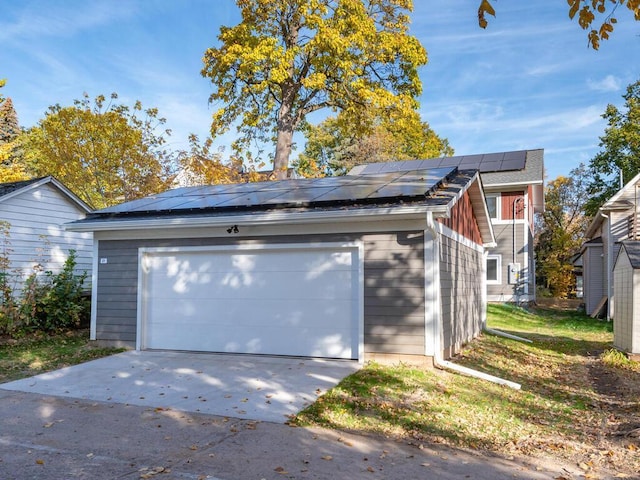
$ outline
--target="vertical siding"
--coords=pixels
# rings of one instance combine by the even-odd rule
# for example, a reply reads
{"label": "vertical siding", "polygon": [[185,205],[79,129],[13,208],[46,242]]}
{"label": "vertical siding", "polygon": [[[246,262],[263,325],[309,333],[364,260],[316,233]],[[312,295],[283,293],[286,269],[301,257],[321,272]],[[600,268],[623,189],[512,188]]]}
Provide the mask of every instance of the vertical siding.
{"label": "vertical siding", "polygon": [[471,199],[467,190],[460,200],[456,203],[451,212],[450,218],[442,219],[438,219],[438,221],[475,243],[482,244],[482,236],[474,214]]}
{"label": "vertical siding", "polygon": [[[239,240],[236,244],[293,243],[349,241],[361,240],[364,245],[364,323],[365,353],[424,355],[424,239],[422,231],[383,234],[288,236]],[[107,258],[107,264],[99,263],[96,312],[96,340],[124,342],[134,346],[136,338],[137,314],[138,249],[142,247],[230,245],[227,239],[190,239],[99,241],[99,258]]]}
{"label": "vertical siding", "polygon": [[[501,216],[502,220],[512,220],[514,211],[514,201],[524,196],[524,192],[523,191],[519,192],[501,192]],[[521,200],[516,203],[516,219],[524,219],[524,210],[525,204]]]}
{"label": "vertical siding", "polygon": [[616,294],[614,299],[616,314],[616,318],[614,322],[614,345],[619,349],[625,351],[630,352],[632,348],[633,330],[634,317],[640,313],[640,311],[634,308],[635,304],[640,296],[640,292],[634,292],[634,272],[627,256],[623,251],[618,260],[614,269],[614,274],[616,286]]}
{"label": "vertical siding", "polygon": [[441,316],[443,323],[442,338],[445,359],[459,352],[462,346],[474,338],[481,332],[483,313],[483,284],[481,280],[483,273],[483,254],[446,236],[441,236],[440,253],[441,303]]}
{"label": "vertical siding", "polygon": [[76,250],[77,258],[77,273],[88,272],[87,282],[91,279],[92,259],[92,234],[65,231],[63,224],[83,218],[85,213],[57,189],[49,184],[45,184],[37,188],[22,193],[0,203],[0,219],[10,223],[10,247],[12,251],[10,257],[12,268],[18,271],[17,277],[23,279],[32,273],[35,264],[42,263],[46,269],[55,272],[60,271],[71,249]]}

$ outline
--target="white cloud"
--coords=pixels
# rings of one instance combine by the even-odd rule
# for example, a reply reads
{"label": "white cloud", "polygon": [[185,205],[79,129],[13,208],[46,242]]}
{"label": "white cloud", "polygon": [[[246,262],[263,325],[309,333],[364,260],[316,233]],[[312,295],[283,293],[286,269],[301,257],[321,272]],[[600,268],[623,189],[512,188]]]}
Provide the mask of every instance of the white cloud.
{"label": "white cloud", "polygon": [[596,80],[588,79],[587,84],[589,89],[601,92],[614,92],[619,91],[622,87],[622,81],[613,75],[610,74],[600,80]]}
{"label": "white cloud", "polygon": [[130,17],[133,13],[132,4],[128,2],[119,2],[116,9],[112,3],[106,2],[88,2],[74,5],[70,8],[61,7],[59,2],[36,2],[18,13],[14,21],[5,21],[0,24],[0,42],[18,42],[43,37],[69,37],[81,31],[107,24]]}

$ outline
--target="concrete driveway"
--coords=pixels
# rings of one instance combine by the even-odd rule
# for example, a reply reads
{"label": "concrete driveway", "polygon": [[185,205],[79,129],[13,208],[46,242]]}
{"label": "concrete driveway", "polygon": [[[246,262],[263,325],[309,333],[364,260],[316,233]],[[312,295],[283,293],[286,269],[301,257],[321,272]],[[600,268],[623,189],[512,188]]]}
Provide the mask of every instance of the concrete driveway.
{"label": "concrete driveway", "polygon": [[312,359],[149,351],[129,351],[123,353],[24,379],[0,385],[0,389],[97,401],[175,410],[279,423],[284,423],[289,416],[300,411],[346,376],[360,368],[358,362]]}

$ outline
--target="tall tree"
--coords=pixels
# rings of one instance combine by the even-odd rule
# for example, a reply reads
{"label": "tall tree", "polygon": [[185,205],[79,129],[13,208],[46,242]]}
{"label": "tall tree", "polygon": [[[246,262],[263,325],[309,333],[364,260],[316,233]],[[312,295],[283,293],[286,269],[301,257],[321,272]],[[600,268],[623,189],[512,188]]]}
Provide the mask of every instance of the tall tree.
{"label": "tall tree", "polygon": [[590,218],[584,214],[584,206],[589,196],[587,185],[588,174],[585,166],[581,165],[572,171],[568,177],[560,176],[546,185],[545,192],[545,211],[542,215],[535,244],[537,284],[546,286],[554,297],[566,298],[575,286],[574,280],[572,258],[580,250]]}
{"label": "tall tree", "polygon": [[[21,152],[19,145],[18,138],[21,132],[16,111],[13,105],[11,98],[5,98],[4,101],[0,101],[0,181],[14,181],[24,179],[25,173],[22,168],[18,165]],[[0,82],[0,86],[4,85]]]}
{"label": "tall tree", "polygon": [[21,141],[25,150],[24,161],[28,172],[34,176],[54,175],[85,201],[96,208],[102,208],[124,201],[128,201],[165,190],[170,182],[171,156],[162,148],[169,130],[161,130],[165,120],[159,117],[156,108],[143,109],[139,101],[132,108],[115,102],[118,95],[114,93],[108,103],[102,94],[92,102],[86,94],[71,107],[51,106],[43,119],[34,127],[25,133]]}
{"label": "tall tree", "polygon": [[0,144],[5,144],[10,143],[16,140],[20,133],[20,129],[17,114],[13,105],[11,98],[6,98],[0,105]]}
{"label": "tall tree", "polygon": [[422,87],[417,68],[426,63],[426,52],[417,39],[408,34],[409,13],[412,9],[412,0],[284,0],[277,2],[270,0],[236,0],[241,11],[242,21],[234,27],[222,27],[219,35],[220,47],[208,49],[205,53],[202,75],[211,79],[214,90],[209,101],[223,105],[214,113],[211,131],[214,137],[236,125],[240,136],[234,148],[246,151],[256,142],[275,142],[273,161],[276,178],[285,178],[293,145],[293,133],[300,130],[308,114],[323,109],[339,110],[353,122],[355,128],[365,128],[371,122],[366,113],[368,109],[413,110]]}
{"label": "tall tree", "polygon": [[613,105],[608,105],[605,112],[602,116],[607,120],[608,125],[603,136],[600,137],[600,146],[602,150],[589,162],[589,172],[591,180],[588,187],[591,196],[586,206],[586,212],[590,215],[594,215],[600,206],[618,191],[620,187],[620,176],[622,176],[622,183],[626,183],[640,172],[640,80],[629,85],[623,98],[625,99],[625,108],[620,110]]}
{"label": "tall tree", "polygon": [[[587,38],[589,47],[598,50],[601,40],[607,40],[614,30],[617,20],[618,7],[625,7],[636,21],[640,21],[640,0],[567,0],[568,6],[568,15],[572,20],[576,20],[581,28],[588,31]],[[493,4],[493,0],[480,0],[478,11],[478,20],[480,28],[486,28],[488,24],[487,14],[495,17],[496,13]]]}
{"label": "tall tree", "polygon": [[413,111],[403,118],[396,116],[379,116],[373,126],[365,132],[354,128],[352,123],[340,115],[336,117],[329,117],[316,126],[309,125],[305,133],[307,140],[304,153],[300,154],[295,163],[299,172],[305,176],[343,175],[354,166],[363,163],[368,163],[449,156],[453,154],[453,150],[446,139],[441,138],[422,120],[417,112]]}

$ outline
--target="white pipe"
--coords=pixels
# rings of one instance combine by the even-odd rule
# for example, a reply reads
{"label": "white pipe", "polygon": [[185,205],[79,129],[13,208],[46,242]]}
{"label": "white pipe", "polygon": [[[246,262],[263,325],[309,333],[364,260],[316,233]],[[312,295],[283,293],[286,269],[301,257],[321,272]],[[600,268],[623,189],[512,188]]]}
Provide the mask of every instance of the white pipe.
{"label": "white pipe", "polygon": [[434,363],[436,367],[451,370],[498,384],[506,386],[516,390],[521,390],[521,384],[504,379],[471,369],[439,358],[436,360],[434,357]]}
{"label": "white pipe", "polygon": [[503,337],[523,342],[529,343],[533,343],[533,341],[532,340],[521,337],[504,332],[497,330],[492,329],[488,327],[485,327],[484,330],[486,332],[494,335]]}
{"label": "white pipe", "polygon": [[426,228],[433,237],[434,248],[431,250],[433,258],[429,259],[425,254],[425,264],[428,262],[435,266],[432,281],[430,298],[425,298],[425,302],[432,301],[431,310],[431,314],[434,315],[433,322],[433,336],[434,342],[433,361],[436,368],[446,369],[465,374],[472,377],[482,379],[494,383],[507,386],[517,390],[521,390],[521,385],[517,383],[513,382],[444,360],[441,353],[442,349],[440,340],[441,330],[440,306],[441,304],[440,296],[439,255],[439,248],[438,233],[435,227],[432,212],[427,212],[426,221]]}

